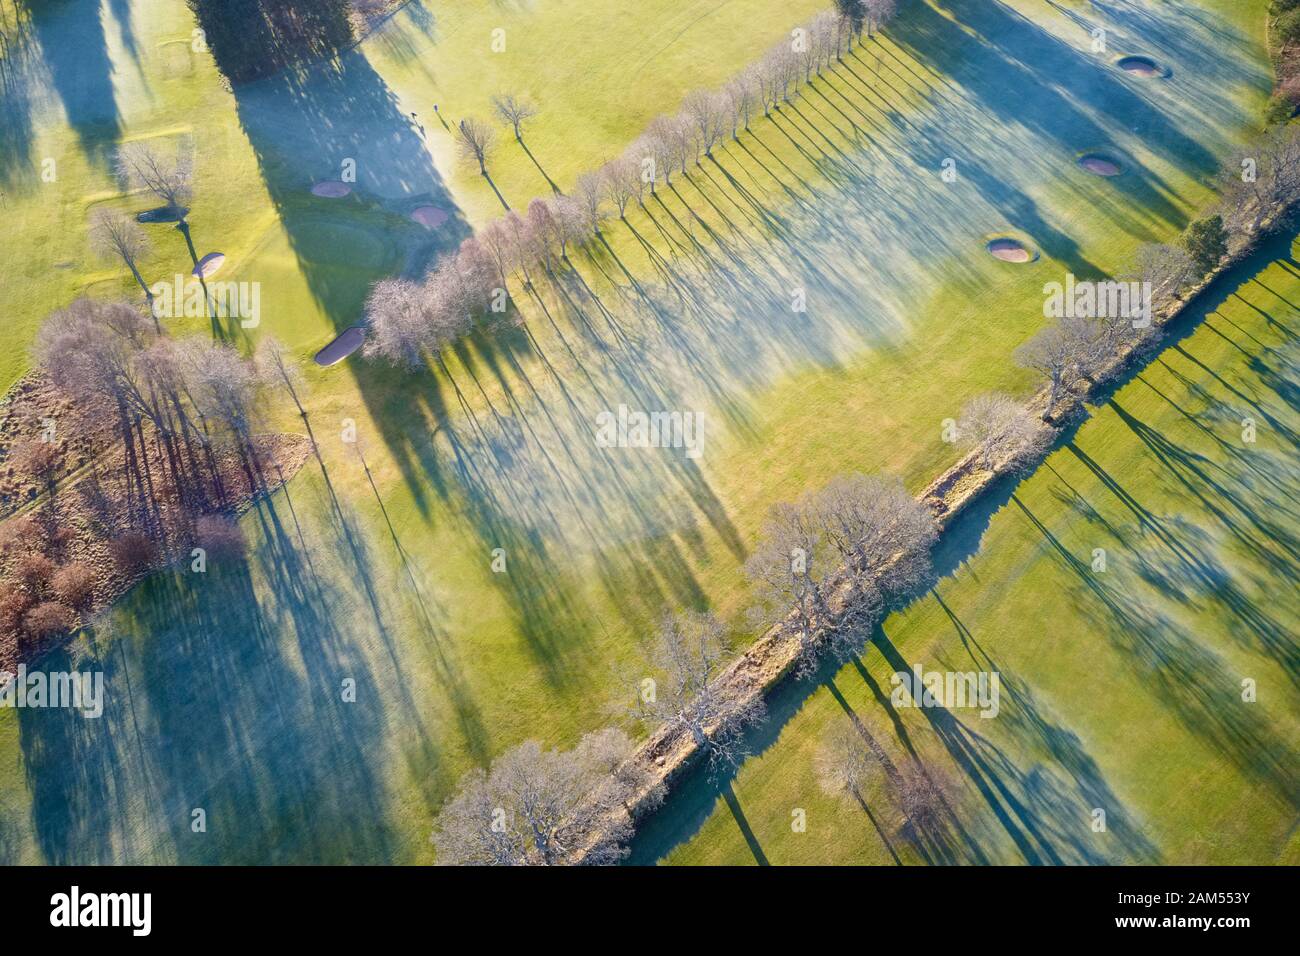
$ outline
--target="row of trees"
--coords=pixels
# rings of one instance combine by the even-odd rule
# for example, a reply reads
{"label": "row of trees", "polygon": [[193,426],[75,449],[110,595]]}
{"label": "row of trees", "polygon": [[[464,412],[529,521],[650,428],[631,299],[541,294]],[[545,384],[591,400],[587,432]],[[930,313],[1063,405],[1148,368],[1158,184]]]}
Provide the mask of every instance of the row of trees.
{"label": "row of trees", "polygon": [[[577,177],[571,194],[532,199],[523,215],[510,210],[463,243],[455,254],[444,257],[422,281],[386,280],[375,285],[364,309],[369,330],[366,353],[402,365],[418,365],[469,329],[476,313],[507,308],[507,277],[519,271],[530,284],[533,269],[548,274],[568,258],[571,249],[601,237],[601,223],[612,213],[623,219],[632,204],[640,204],[709,157],[723,138],[738,139],[755,117],[780,109],[800,88],[846,54],[854,42],[883,24],[896,10],[895,0],[838,0],[833,11],[824,11],[718,90],[688,93],[678,114],[657,117],[621,156]],[[461,156],[486,176],[488,158],[496,139],[490,123],[470,116],[456,126]],[[494,110],[522,144],[524,125],[538,113],[534,105],[516,94],[504,93],[494,98]]]}
{"label": "row of trees", "polygon": [[[1246,247],[1264,234],[1284,229],[1295,220],[1295,210],[1300,207],[1300,128],[1290,125],[1269,131],[1248,148],[1234,155],[1224,166],[1219,177],[1220,200],[1206,215],[1191,222],[1177,243],[1149,244],[1139,248],[1133,269],[1123,279],[1144,283],[1151,315],[1168,309],[1216,268],[1231,251]],[[1049,420],[1058,401],[1075,385],[1093,386],[1118,357],[1155,340],[1158,329],[1155,322],[1141,323],[1137,316],[1065,317],[1044,328],[1017,351],[1019,363],[1042,374],[1049,384],[1049,401],[1043,417]]]}

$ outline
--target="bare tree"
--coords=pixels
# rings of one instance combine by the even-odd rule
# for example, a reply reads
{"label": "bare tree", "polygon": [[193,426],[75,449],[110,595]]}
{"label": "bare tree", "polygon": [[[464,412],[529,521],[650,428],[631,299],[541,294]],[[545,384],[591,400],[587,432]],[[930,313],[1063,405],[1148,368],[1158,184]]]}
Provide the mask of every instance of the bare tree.
{"label": "bare tree", "polygon": [[504,93],[493,98],[493,105],[498,115],[511,126],[516,140],[522,141],[522,127],[525,122],[536,116],[538,111],[532,104],[513,94]]}
{"label": "bare tree", "polygon": [[689,613],[676,617],[666,617],[658,631],[649,661],[650,676],[640,684],[636,708],[637,715],[652,726],[665,724],[688,733],[696,745],[706,752],[709,766],[715,772],[738,764],[746,754],[744,735],[747,728],[766,715],[762,697],[717,680],[730,653],[720,622],[711,614]]}
{"label": "bare tree", "polygon": [[625,218],[627,208],[631,201],[638,196],[643,188],[639,164],[634,159],[625,155],[606,163],[601,170],[601,175],[607,196],[618,211],[620,219]]}
{"label": "bare tree", "polygon": [[577,177],[574,188],[574,197],[583,218],[586,230],[589,234],[600,235],[600,223],[603,218],[603,211],[606,189],[600,173],[586,172]]}
{"label": "bare tree", "polygon": [[587,734],[571,751],[547,750],[535,741],[528,741],[498,757],[487,771],[475,768],[464,777],[456,794],[437,815],[432,841],[441,865],[564,865],[579,862],[598,864],[614,863],[626,856],[625,844],[632,834],[630,817],[620,811],[630,795],[631,782],[614,771],[632,751],[632,742],[620,731],[609,729]]}
{"label": "bare tree", "polygon": [[733,139],[738,139],[740,129],[748,130],[754,112],[760,102],[760,84],[757,67],[749,66],[730,81],[725,88],[725,93],[730,102],[731,112],[731,132]]}
{"label": "bare tree", "polygon": [[1137,272],[1139,280],[1149,283],[1153,309],[1170,302],[1178,297],[1183,289],[1195,278],[1195,266],[1190,256],[1182,246],[1161,244],[1144,244],[1137,252]]}
{"label": "bare tree", "polygon": [[833,796],[848,795],[861,804],[865,804],[864,790],[871,776],[880,770],[879,762],[868,746],[861,733],[849,720],[837,720],[824,736],[814,756],[814,768],[819,784],[825,792]]}
{"label": "bare tree", "polygon": [[1062,390],[1070,382],[1070,375],[1075,363],[1074,343],[1071,338],[1059,324],[1054,324],[1043,329],[1018,349],[1015,354],[1017,362],[1023,366],[1037,371],[1046,376],[1050,384],[1048,403],[1043,415],[1045,421],[1049,419]]}
{"label": "bare tree", "polygon": [[928,507],[912,498],[897,480],[854,475],[836,477],[822,490],[807,494],[796,503],[777,505],[764,529],[760,542],[746,565],[746,574],[757,584],[761,613],[780,616],[784,627],[795,629],[801,644],[800,673],[811,673],[823,647],[840,660],[847,660],[860,649],[871,626],[877,621],[886,601],[904,594],[919,585],[930,572],[929,550],[938,535],[933,516]]}
{"label": "bare tree", "polygon": [[1052,435],[1023,405],[1010,396],[1002,393],[992,392],[975,396],[964,405],[958,424],[958,439],[961,446],[976,451],[981,468],[991,471],[1002,465],[1019,460],[1041,448],[1040,434]]}
{"label": "bare tree", "polygon": [[301,417],[306,418],[307,413],[300,399],[299,393],[304,384],[300,368],[292,359],[284,345],[274,335],[267,335],[258,344],[254,359],[257,367],[266,382],[273,387],[283,389],[292,399]]}
{"label": "bare tree", "polygon": [[[725,131],[726,99],[723,94],[709,91],[694,91],[687,96],[683,104],[683,115],[692,128],[692,137],[705,156],[711,156],[712,148],[719,138]],[[698,153],[695,161],[699,164]]]}
{"label": "bare tree", "polygon": [[378,281],[371,289],[364,308],[364,316],[369,332],[364,348],[367,355],[381,357],[393,364],[416,367],[422,364],[427,331],[425,310],[418,286],[400,278],[389,278]]}
{"label": "bare tree", "polygon": [[154,294],[140,273],[139,261],[149,254],[149,243],[146,235],[139,225],[126,215],[106,210],[99,210],[93,217],[90,234],[93,248],[98,256],[105,259],[118,259],[127,267],[145,295],[151,317],[153,317],[156,327],[160,330],[154,306]]}
{"label": "bare tree", "polygon": [[464,161],[477,163],[481,175],[486,175],[486,159],[495,141],[495,133],[487,123],[471,116],[461,120],[457,127],[458,148]]}
{"label": "bare tree", "polygon": [[193,263],[197,266],[198,258],[193,242],[187,217],[187,205],[191,200],[193,188],[193,168],[191,155],[187,150],[179,149],[173,158],[168,158],[146,143],[130,143],[123,146],[118,153],[118,173],[131,184],[145,188],[157,197],[171,213],[177,217],[176,227],[182,234]]}
{"label": "bare tree", "polygon": [[878,30],[886,24],[897,12],[897,0],[861,0],[865,13],[865,20],[868,37],[872,36],[873,30]]}

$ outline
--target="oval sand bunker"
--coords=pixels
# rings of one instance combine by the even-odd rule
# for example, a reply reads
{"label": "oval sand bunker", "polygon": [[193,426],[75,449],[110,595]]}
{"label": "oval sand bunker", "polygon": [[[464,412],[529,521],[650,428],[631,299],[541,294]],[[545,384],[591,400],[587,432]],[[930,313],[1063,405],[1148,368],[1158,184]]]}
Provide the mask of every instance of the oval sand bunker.
{"label": "oval sand bunker", "polygon": [[324,181],[314,185],[311,190],[314,195],[326,198],[341,198],[349,195],[351,191],[351,187],[347,184],[340,181]]}
{"label": "oval sand bunker", "polygon": [[410,214],[411,219],[427,229],[434,229],[445,223],[449,217],[448,211],[440,207],[428,205],[416,208]]}
{"label": "oval sand bunker", "polygon": [[1119,161],[1104,154],[1094,153],[1085,155],[1079,158],[1078,165],[1086,171],[1098,176],[1107,177],[1118,176],[1123,172],[1123,168]]}
{"label": "oval sand bunker", "polygon": [[1119,60],[1116,65],[1122,70],[1129,74],[1143,78],[1153,78],[1165,76],[1165,72],[1152,58],[1144,56],[1128,56]]}
{"label": "oval sand bunker", "polygon": [[990,255],[1002,261],[1014,263],[1027,263],[1033,259],[1033,255],[1025,245],[1017,240],[1010,238],[999,238],[989,242],[986,248]]}
{"label": "oval sand bunker", "polygon": [[315,356],[314,360],[319,366],[327,367],[338,363],[360,348],[364,341],[364,326],[357,325],[344,330],[338,337],[320,350]]}
{"label": "oval sand bunker", "polygon": [[226,257],[223,253],[213,252],[204,256],[191,271],[196,278],[206,279],[215,274],[223,265]]}

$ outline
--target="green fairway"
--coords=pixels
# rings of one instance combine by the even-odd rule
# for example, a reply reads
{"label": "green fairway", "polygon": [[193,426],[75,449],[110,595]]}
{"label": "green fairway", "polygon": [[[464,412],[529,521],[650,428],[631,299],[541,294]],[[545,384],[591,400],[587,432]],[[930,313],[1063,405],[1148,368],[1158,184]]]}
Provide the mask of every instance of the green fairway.
{"label": "green fairway", "polygon": [[[944,575],[928,594],[886,620],[866,654],[820,684],[785,692],[777,721],[763,732],[762,752],[719,790],[697,780],[671,809],[644,831],[637,854],[674,863],[887,863],[898,862],[1294,864],[1297,860],[1297,755],[1300,751],[1298,558],[1296,454],[1300,420],[1293,383],[1300,360],[1300,271],[1287,245],[1274,243],[1247,268],[1234,271],[1196,312],[1205,320],[1104,403],[1031,478],[999,495],[991,521],[984,512],[960,521],[939,555]],[[853,714],[898,767],[924,766],[946,789],[951,811],[938,823],[908,834],[883,770],[873,774],[864,807],[820,789],[813,764],[820,739]],[[919,664],[926,670],[1000,672],[1001,709],[987,720],[972,711],[901,709],[890,704],[891,674]],[[793,808],[806,811],[807,832],[791,830]],[[1092,830],[1094,808],[1106,811],[1106,832]],[[1257,701],[1242,702],[1244,679],[1255,682]],[[1246,418],[1257,426],[1255,442],[1242,437]],[[1098,547],[1107,553],[1104,572],[1093,570]]]}
{"label": "green fairway", "polygon": [[[94,646],[108,673],[110,709],[99,723],[0,712],[0,855],[18,861],[424,861],[431,815],[465,769],[531,736],[558,746],[607,721],[616,686],[636,671],[639,644],[664,608],[712,606],[737,625],[748,598],[739,568],[768,508],[845,470],[892,472],[916,489],[953,460],[939,423],[981,390],[1029,391],[1032,377],[1010,357],[1040,325],[1043,282],[1120,270],[1141,242],[1170,240],[1205,201],[1219,160],[1251,135],[1271,81],[1264,45],[1264,0],[1102,5],[1113,52],[1154,52],[1175,69],[1170,81],[1134,81],[1093,52],[1076,5],[968,0],[919,3],[795,101],[627,217],[604,224],[604,243],[577,255],[562,284],[511,289],[524,324],[486,326],[445,356],[446,367],[412,374],[360,359],[322,370],[309,357],[357,320],[370,282],[421,267],[502,210],[492,184],[455,162],[452,138],[438,117],[487,116],[493,92],[526,92],[542,109],[520,144],[504,133],[488,164],[495,190],[516,210],[616,154],[690,89],[720,84],[824,5],[757,0],[519,5],[412,3],[338,61],[225,91],[207,55],[189,52],[190,17],[180,0],[68,1],[6,24],[27,39],[4,93],[4,309],[16,347],[0,358],[0,385],[27,370],[25,348],[45,314],[81,293],[132,295],[130,277],[87,256],[86,215],[100,202],[147,209],[144,196],[121,196],[107,165],[117,142],[160,136],[195,145],[197,187],[191,221],[199,252],[226,252],[225,278],[262,284],[261,326],[222,330],[241,346],[273,333],[303,362],[318,459],[244,524],[255,545],[247,568],[159,576],[127,596]],[[708,426],[700,462],[671,451],[597,448],[594,416],[621,405],[702,411]],[[190,269],[181,236],[155,225],[150,279]],[[1020,235],[1042,255],[1033,265],[1008,266],[983,252],[988,237]],[[1106,181],[1077,169],[1077,154],[1104,148],[1123,156],[1130,171]],[[309,193],[355,159],[357,189],[344,200]],[[424,203],[445,208],[449,221],[428,232],[407,217]],[[292,409],[267,407],[265,427],[303,430]],[[208,834],[190,834],[190,810],[207,808]],[[364,460],[339,435],[354,421]],[[38,176],[44,156],[58,158],[54,183]],[[346,678],[360,688],[355,705],[339,701]],[[208,333],[201,319],[175,321],[175,330]],[[488,50],[495,28],[506,29],[506,52]],[[490,570],[496,548],[505,549],[508,572]]]}

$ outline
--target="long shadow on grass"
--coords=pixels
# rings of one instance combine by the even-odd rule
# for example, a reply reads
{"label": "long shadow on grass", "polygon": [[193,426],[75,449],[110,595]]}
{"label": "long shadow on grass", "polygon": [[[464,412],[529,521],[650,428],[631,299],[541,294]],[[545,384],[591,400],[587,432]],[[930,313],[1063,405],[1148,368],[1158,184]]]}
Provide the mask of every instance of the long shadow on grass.
{"label": "long shadow on grass", "polygon": [[[117,616],[123,636],[97,641],[98,666],[104,670],[106,705],[104,716],[92,721],[67,711],[22,711],[21,738],[37,840],[49,863],[173,862],[194,863],[374,862],[392,859],[394,835],[388,828],[378,764],[385,715],[375,705],[387,691],[351,639],[331,622],[340,599],[278,541],[264,541],[250,553],[250,561],[279,569],[266,604],[259,600],[248,564],[238,561],[210,564],[205,574],[176,570],[153,574],[133,593]],[[299,653],[276,636],[283,626],[294,629]],[[344,701],[344,679],[355,681],[357,704]],[[40,662],[43,668],[62,669],[67,662],[57,654]],[[195,810],[202,810],[206,830],[195,831]]]}
{"label": "long shadow on grass", "polygon": [[[1028,862],[1152,862],[1160,852],[1140,835],[1140,821],[1131,820],[1076,734],[1047,715],[1026,684],[1011,675],[1008,726],[1044,758],[1038,766],[1019,766],[1007,756],[1009,747],[990,742],[945,710],[921,710],[950,756],[982,798],[1021,857]],[[1145,609],[1140,599],[1098,590],[1097,578],[1036,519],[1014,494],[1022,479],[1008,477],[1000,480],[948,527],[935,551],[934,598],[945,607],[936,587],[978,552],[992,515],[1011,501],[1037,525],[1057,556],[1074,570],[1085,588],[1101,600],[1089,602],[1122,626],[1108,628],[1181,721],[1294,806],[1297,781],[1286,746],[1260,718],[1230,700],[1238,684],[1219,658]],[[715,810],[723,788],[733,785],[735,772],[714,779],[700,766],[684,773],[662,808],[639,825],[629,862],[651,864],[694,837]],[[1268,239],[1254,254],[1219,278],[1165,330],[1162,345],[1175,348],[1244,284],[1272,262],[1289,257],[1295,235],[1289,234]],[[822,684],[828,684],[838,668],[829,662],[810,680],[781,682],[768,700],[768,718],[749,734],[749,752],[759,756],[769,749]],[[889,701],[888,689],[859,661],[854,667],[892,723],[899,743],[916,760],[920,751]],[[1112,835],[1118,825],[1126,839],[1102,849],[1088,827],[1089,813],[1098,805],[1106,809]],[[879,627],[871,640],[894,672],[910,670],[910,663]],[[972,657],[998,668],[949,609],[948,616]],[[971,833],[942,845],[960,849],[976,862],[985,851]],[[1142,371],[1136,367],[1119,376],[1097,398],[1104,403]],[[1059,436],[1054,449],[1070,446],[1086,419],[1080,417]],[[1291,652],[1279,652],[1275,632],[1266,643],[1288,667]],[[1080,821],[1078,829],[1060,826],[1061,814]]]}

